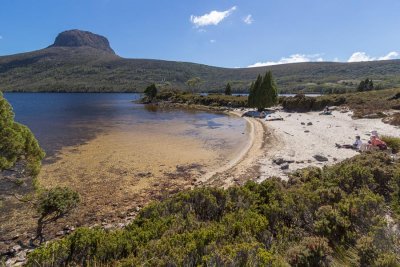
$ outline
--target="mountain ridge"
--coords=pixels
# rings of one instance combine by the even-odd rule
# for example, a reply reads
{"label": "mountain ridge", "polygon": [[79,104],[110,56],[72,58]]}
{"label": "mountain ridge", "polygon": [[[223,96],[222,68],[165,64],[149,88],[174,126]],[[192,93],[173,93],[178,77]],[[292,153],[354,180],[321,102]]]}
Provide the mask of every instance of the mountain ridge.
{"label": "mountain ridge", "polygon": [[140,92],[151,83],[155,83],[162,87],[170,87],[186,89],[185,81],[194,77],[200,77],[203,82],[199,87],[198,91],[222,91],[227,82],[231,83],[234,91],[246,91],[258,74],[264,74],[268,69],[272,71],[279,87],[282,92],[321,92],[354,90],[361,79],[372,78],[378,86],[385,88],[400,86],[400,60],[377,61],[350,63],[324,62],[297,63],[251,68],[224,68],[195,63],[153,59],[130,59],[119,57],[111,47],[106,37],[85,31],[69,30],[59,34],[53,44],[46,48],[30,52],[5,56],[0,56],[0,90],[6,91],[55,92]]}

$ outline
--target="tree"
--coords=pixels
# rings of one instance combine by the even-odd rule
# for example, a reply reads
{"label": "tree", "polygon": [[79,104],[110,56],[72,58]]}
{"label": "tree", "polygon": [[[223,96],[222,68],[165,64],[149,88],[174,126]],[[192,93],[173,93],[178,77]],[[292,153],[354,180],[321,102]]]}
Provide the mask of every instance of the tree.
{"label": "tree", "polygon": [[155,84],[154,83],[152,84],[145,89],[144,93],[149,100],[150,101],[152,101],[157,95],[157,89]]}
{"label": "tree", "polygon": [[361,92],[363,91],[367,91],[374,90],[374,85],[372,79],[371,80],[367,78],[368,79],[364,79],[366,80],[360,82],[357,88],[357,91]]}
{"label": "tree", "polygon": [[68,213],[73,209],[77,207],[80,202],[80,197],[78,193],[66,187],[57,187],[49,190],[46,190],[39,195],[37,203],[37,210],[40,215],[38,222],[36,233],[36,237],[30,242],[33,242],[38,239],[40,244],[44,241],[43,232],[45,225],[51,222],[54,222]]}
{"label": "tree", "polygon": [[193,78],[192,78],[187,81],[186,82],[187,87],[188,85],[190,92],[191,90],[193,94],[194,94],[198,85],[200,85],[202,81],[201,80],[199,77],[195,77]]}
{"label": "tree", "polygon": [[257,108],[260,111],[267,107],[274,106],[277,102],[278,98],[276,85],[273,79],[272,74],[269,70],[263,78],[260,74],[254,83],[252,83],[248,99],[248,106]]}
{"label": "tree", "polygon": [[230,83],[227,83],[225,90],[225,95],[232,95],[232,92]]}
{"label": "tree", "polygon": [[30,175],[35,176],[39,173],[41,162],[45,155],[44,151],[40,147],[32,132],[25,126],[14,121],[14,114],[11,106],[3,96],[0,91],[0,171],[9,170],[13,168],[17,162],[22,162]]}

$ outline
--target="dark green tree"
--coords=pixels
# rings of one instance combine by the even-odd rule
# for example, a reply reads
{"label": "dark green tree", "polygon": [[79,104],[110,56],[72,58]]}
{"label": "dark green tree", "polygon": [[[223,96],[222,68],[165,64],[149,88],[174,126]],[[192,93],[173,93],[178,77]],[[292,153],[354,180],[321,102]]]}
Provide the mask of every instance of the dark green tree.
{"label": "dark green tree", "polygon": [[368,79],[364,79],[366,80],[360,82],[357,88],[357,91],[361,92],[363,91],[367,91],[374,90],[374,85],[372,79],[371,80],[367,78]]}
{"label": "dark green tree", "polygon": [[146,88],[144,92],[146,96],[149,100],[150,101],[152,101],[157,95],[157,89],[155,84],[154,83],[152,84]]}
{"label": "dark green tree", "polygon": [[232,92],[230,83],[227,83],[225,90],[225,95],[232,95]]}
{"label": "dark green tree", "polygon": [[277,87],[272,75],[271,71],[269,71],[265,74],[263,82],[263,88],[265,92],[266,96],[266,107],[270,107],[276,105],[278,101],[278,94]]}
{"label": "dark green tree", "polygon": [[248,102],[249,107],[253,107],[258,109],[258,111],[262,111],[264,108],[274,106],[277,102],[277,88],[272,76],[272,74],[269,70],[264,77],[258,75],[257,79],[250,89],[249,97]]}
{"label": "dark green tree", "polygon": [[6,170],[12,169],[17,162],[22,162],[24,166],[30,175],[35,176],[39,173],[41,162],[45,155],[44,151],[40,147],[32,132],[25,126],[14,121],[14,114],[11,106],[3,96],[0,91],[0,172]]}

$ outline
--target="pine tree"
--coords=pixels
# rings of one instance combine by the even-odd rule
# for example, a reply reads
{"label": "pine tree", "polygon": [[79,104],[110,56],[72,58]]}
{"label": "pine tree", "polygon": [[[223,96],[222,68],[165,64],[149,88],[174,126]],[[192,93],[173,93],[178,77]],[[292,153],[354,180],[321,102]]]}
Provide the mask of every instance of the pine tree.
{"label": "pine tree", "polygon": [[253,107],[254,103],[254,82],[252,82],[250,86],[248,100],[248,107]]}
{"label": "pine tree", "polygon": [[272,75],[271,71],[268,71],[265,75],[264,79],[265,81],[266,98],[265,107],[270,107],[277,104],[278,98],[277,87]]}
{"label": "pine tree", "polygon": [[225,90],[225,95],[232,95],[232,92],[230,83],[227,83]]}
{"label": "pine tree", "polygon": [[256,82],[252,84],[252,87],[250,88],[250,92],[248,100],[248,107],[254,107],[261,111],[266,107],[274,106],[277,102],[278,97],[277,96],[277,90],[276,85],[273,79],[271,72],[267,72],[263,78],[260,74],[257,78]]}

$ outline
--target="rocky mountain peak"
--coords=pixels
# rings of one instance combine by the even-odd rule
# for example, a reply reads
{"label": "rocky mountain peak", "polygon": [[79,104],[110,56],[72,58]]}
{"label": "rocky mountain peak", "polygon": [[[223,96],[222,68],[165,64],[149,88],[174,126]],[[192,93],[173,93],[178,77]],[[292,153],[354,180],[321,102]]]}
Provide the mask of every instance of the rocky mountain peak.
{"label": "rocky mountain peak", "polygon": [[101,50],[112,53],[115,53],[111,47],[108,40],[103,36],[87,31],[83,31],[74,29],[76,30],[70,30],[62,32],[56,37],[54,44],[49,47],[82,47],[86,46]]}

